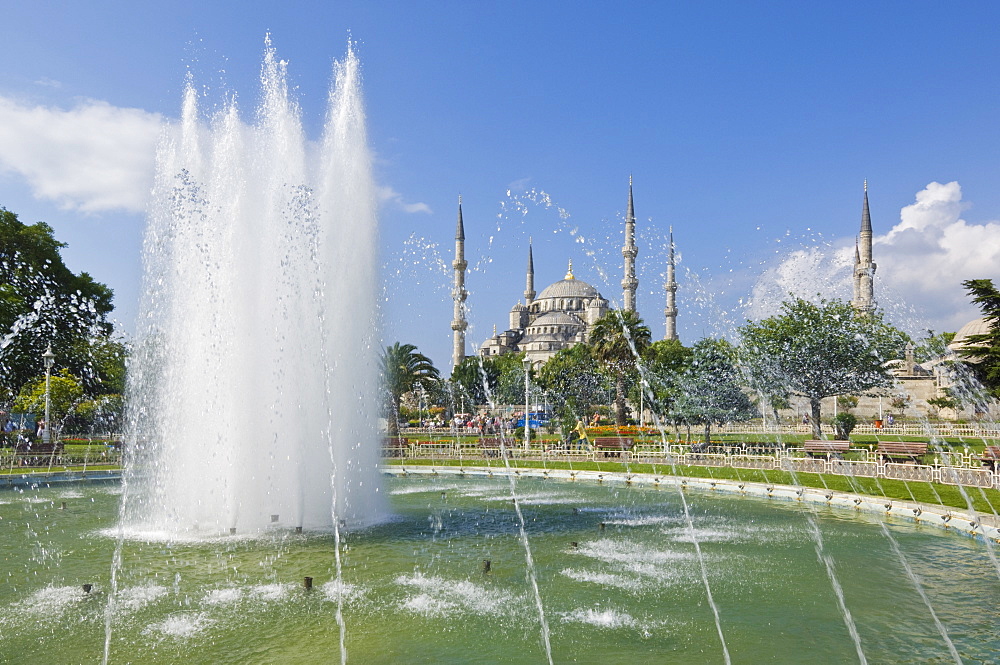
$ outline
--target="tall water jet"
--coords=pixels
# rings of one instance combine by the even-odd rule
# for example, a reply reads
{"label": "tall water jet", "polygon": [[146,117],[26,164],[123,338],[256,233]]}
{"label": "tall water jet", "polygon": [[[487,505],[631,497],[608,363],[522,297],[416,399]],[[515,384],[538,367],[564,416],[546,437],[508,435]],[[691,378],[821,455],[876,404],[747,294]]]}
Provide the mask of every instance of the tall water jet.
{"label": "tall water jet", "polygon": [[129,386],[129,428],[123,525],[126,530],[168,537],[255,532],[272,526],[271,515],[280,515],[280,526],[315,528],[371,522],[379,517],[376,430],[376,359],[377,219],[357,56],[350,46],[343,61],[336,63],[323,137],[317,146],[305,139],[299,109],[288,93],[285,67],[267,38],[261,73],[261,100],[254,123],[243,123],[233,99],[206,121],[200,116],[194,82],[188,78],[181,120],[162,140],[144,248],[145,284]]}

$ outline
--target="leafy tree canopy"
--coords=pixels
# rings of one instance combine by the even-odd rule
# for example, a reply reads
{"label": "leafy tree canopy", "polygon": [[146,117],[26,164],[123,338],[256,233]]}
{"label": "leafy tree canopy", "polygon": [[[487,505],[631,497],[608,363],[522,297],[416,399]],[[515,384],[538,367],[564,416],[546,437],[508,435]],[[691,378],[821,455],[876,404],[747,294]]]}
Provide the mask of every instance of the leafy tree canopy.
{"label": "leafy tree canopy", "polygon": [[585,344],[578,344],[570,348],[559,351],[542,366],[538,374],[538,382],[548,393],[552,401],[558,405],[559,415],[565,426],[572,427],[577,420],[587,418],[591,405],[604,402],[609,388],[606,376],[598,370],[590,346]]}
{"label": "leafy tree canopy", "polygon": [[467,357],[452,371],[451,382],[457,409],[459,396],[464,396],[466,406],[489,404],[491,402],[499,404],[516,404],[524,401],[524,371],[522,363],[524,354],[506,354],[498,356],[483,357]]}
{"label": "leafy tree canopy", "polygon": [[439,379],[439,372],[428,357],[417,351],[416,345],[395,343],[385,348],[380,359],[382,377],[385,394],[385,409],[391,435],[398,432],[397,416],[399,412],[401,398],[406,393],[419,388],[429,391],[436,390]]}
{"label": "leafy tree canopy", "polygon": [[740,357],[753,388],[767,394],[780,394],[782,386],[811,400],[813,437],[820,438],[820,400],[825,397],[842,394],[857,394],[875,388],[892,386],[893,377],[885,365],[887,361],[901,357],[906,338],[899,331],[885,323],[879,311],[861,317],[848,302],[840,300],[821,300],[817,304],[798,298],[782,303],[782,313],[758,322],[748,322],[741,330],[743,340],[740,351]]}
{"label": "leafy tree canopy", "polygon": [[705,425],[705,444],[710,444],[710,426],[714,424],[746,420],[755,415],[755,408],[742,386],[742,376],[736,365],[736,350],[725,340],[703,339],[693,345],[689,362],[679,377],[675,410],[684,422]]}
{"label": "leafy tree canopy", "polygon": [[650,344],[651,334],[649,329],[635,312],[623,310],[612,310],[595,322],[589,333],[589,342],[593,356],[614,380],[616,393],[615,404],[616,425],[620,427],[625,425],[625,400],[629,379],[633,379],[637,364]]}
{"label": "leafy tree canopy", "polygon": [[88,273],[73,274],[63,262],[59,251],[66,245],[54,239],[52,228],[42,222],[31,225],[22,224],[13,212],[0,208],[0,330],[3,336],[0,346],[0,386],[8,396],[18,393],[22,385],[44,373],[42,354],[50,343],[57,358],[57,366],[68,368],[72,374],[85,378],[89,388],[103,382],[102,371],[109,375],[117,371],[106,367],[97,372],[90,353],[93,340],[108,337],[112,329],[106,318],[113,308],[113,291],[105,285],[97,282]]}
{"label": "leafy tree canopy", "polygon": [[1000,293],[991,279],[964,280],[963,284],[975,304],[979,306],[988,326],[988,332],[983,334],[970,335],[965,344],[959,351],[959,355],[970,361],[971,370],[994,398],[1000,398]]}
{"label": "leafy tree canopy", "polygon": [[956,333],[950,332],[935,333],[933,330],[926,330],[926,336],[916,341],[914,345],[914,357],[916,362],[921,363],[940,358],[948,353],[948,346],[954,339]]}
{"label": "leafy tree canopy", "polygon": [[[647,399],[650,399],[650,408],[671,421],[677,420],[674,408],[680,392],[680,378],[690,364],[693,353],[691,349],[682,345],[679,340],[660,340],[651,343],[644,354],[644,374],[647,384]],[[639,396],[633,395],[631,399],[635,402]]]}
{"label": "leafy tree canopy", "polygon": [[[60,432],[66,419],[74,413],[85,395],[81,383],[66,370],[62,370],[57,374],[50,377],[49,393],[51,428],[56,435]],[[44,377],[25,384],[16,399],[13,406],[15,411],[25,413],[34,413],[39,421],[43,419],[45,411],[46,382]]]}

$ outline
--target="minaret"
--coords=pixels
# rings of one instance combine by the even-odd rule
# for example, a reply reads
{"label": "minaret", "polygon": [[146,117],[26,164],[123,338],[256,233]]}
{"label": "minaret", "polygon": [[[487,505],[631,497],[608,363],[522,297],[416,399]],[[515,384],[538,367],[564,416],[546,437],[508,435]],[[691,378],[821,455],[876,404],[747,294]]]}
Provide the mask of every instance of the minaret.
{"label": "minaret", "polygon": [[526,278],[526,289],[524,293],[526,307],[530,308],[531,305],[536,295],[533,284],[534,284],[534,273],[532,249],[532,242],[529,237],[529,251]]}
{"label": "minaret", "polygon": [[624,259],[624,276],[622,283],[624,298],[623,310],[636,312],[636,293],[638,282],[635,272],[635,259],[638,253],[635,241],[635,221],[632,190],[632,178],[630,174],[628,202],[625,224],[625,240],[622,252]]}
{"label": "minaret", "polygon": [[854,273],[854,295],[852,304],[859,314],[870,314],[875,308],[875,304],[873,288],[873,279],[876,268],[876,264],[872,261],[872,231],[867,190],[867,179],[864,183],[864,194],[861,229],[856,250]]}
{"label": "minaret", "polygon": [[667,279],[665,287],[667,300],[666,307],[664,311],[666,324],[666,329],[665,340],[678,340],[676,325],[676,320],[678,312],[676,304],[676,298],[677,284],[675,278],[675,261],[672,225],[669,229],[669,247],[667,271]]}
{"label": "minaret", "polygon": [[455,242],[455,257],[452,263],[454,271],[454,285],[452,293],[454,304],[454,316],[451,326],[453,333],[453,347],[452,366],[457,367],[465,357],[465,334],[468,324],[465,318],[465,301],[468,294],[465,288],[465,273],[468,264],[464,256],[464,243],[465,239],[461,200],[461,196],[459,196],[456,237]]}

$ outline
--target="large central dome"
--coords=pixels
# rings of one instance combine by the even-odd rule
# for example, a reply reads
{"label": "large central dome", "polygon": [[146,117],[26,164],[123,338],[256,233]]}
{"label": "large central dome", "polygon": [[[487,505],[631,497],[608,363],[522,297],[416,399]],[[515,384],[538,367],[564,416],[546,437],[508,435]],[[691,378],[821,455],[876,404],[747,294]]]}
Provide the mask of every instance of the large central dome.
{"label": "large central dome", "polygon": [[581,280],[570,277],[554,283],[542,290],[537,299],[542,300],[550,298],[593,298],[601,296],[596,288]]}

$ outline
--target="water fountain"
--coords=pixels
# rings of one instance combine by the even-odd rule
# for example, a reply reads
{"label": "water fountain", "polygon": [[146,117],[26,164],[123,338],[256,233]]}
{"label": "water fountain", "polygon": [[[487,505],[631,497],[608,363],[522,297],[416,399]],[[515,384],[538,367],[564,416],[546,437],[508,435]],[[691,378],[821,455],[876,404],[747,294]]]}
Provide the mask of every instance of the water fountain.
{"label": "water fountain", "polygon": [[377,280],[375,200],[361,98],[358,60],[352,49],[337,67],[324,135],[315,147],[305,139],[298,111],[287,90],[285,68],[268,41],[261,73],[262,97],[255,124],[243,124],[233,100],[203,124],[193,80],[187,82],[180,124],[158,152],[158,173],[144,250],[146,278],[135,356],[130,369],[130,441],[123,523],[125,532],[169,538],[255,532],[280,524],[310,528],[332,527],[337,519],[356,526],[379,519],[376,431],[369,407],[376,399],[376,296]]}

